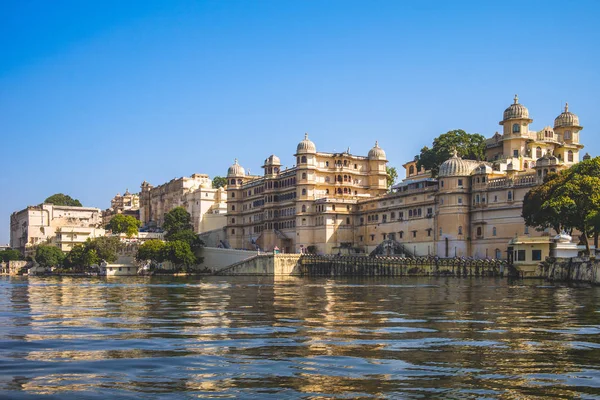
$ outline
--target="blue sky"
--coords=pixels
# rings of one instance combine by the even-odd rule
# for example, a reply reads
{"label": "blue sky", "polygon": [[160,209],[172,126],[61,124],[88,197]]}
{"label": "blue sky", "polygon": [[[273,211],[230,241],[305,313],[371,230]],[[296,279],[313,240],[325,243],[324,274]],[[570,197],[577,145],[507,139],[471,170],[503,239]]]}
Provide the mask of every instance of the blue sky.
{"label": "blue sky", "polygon": [[498,122],[516,92],[531,112],[534,130],[553,123],[567,100],[584,127],[581,138],[591,156],[600,155],[597,137],[600,127],[600,2],[506,1],[257,1],[41,1],[0,1],[0,113],[1,155],[0,244],[8,243],[10,214],[60,191],[81,200],[84,205],[107,208],[116,192],[137,191],[143,179],[155,185],[197,172],[223,176],[236,157],[243,166],[258,174],[264,158],[275,153],[290,167],[296,145],[307,131],[320,151],[341,151],[349,147],[352,153],[365,155],[377,139],[387,154],[391,166],[399,167],[440,134],[458,128],[490,137],[499,127]]}

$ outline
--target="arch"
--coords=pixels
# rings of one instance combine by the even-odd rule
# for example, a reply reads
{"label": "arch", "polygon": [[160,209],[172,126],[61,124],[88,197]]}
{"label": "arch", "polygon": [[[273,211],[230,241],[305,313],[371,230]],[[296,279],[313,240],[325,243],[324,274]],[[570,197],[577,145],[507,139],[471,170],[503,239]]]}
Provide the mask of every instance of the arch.
{"label": "arch", "polygon": [[342,176],[340,175],[337,176],[337,181],[340,182],[344,181],[342,180]]}
{"label": "arch", "polygon": [[306,205],[302,205],[302,212],[306,212],[307,208],[306,209]]}
{"label": "arch", "polygon": [[415,170],[414,166],[412,164],[409,168],[409,175],[413,175]]}
{"label": "arch", "polygon": [[306,173],[304,171],[302,174],[302,179],[306,179],[307,177]]}
{"label": "arch", "polygon": [[538,146],[536,149],[536,158],[541,158],[542,156],[542,151],[541,147]]}
{"label": "arch", "polygon": [[519,133],[521,131],[520,126],[520,124],[516,123],[512,125],[512,132],[515,133]]}
{"label": "arch", "polygon": [[570,130],[566,130],[564,133],[564,140],[570,140],[571,138],[571,132]]}
{"label": "arch", "polygon": [[574,155],[572,150],[569,150],[568,153],[568,162],[573,162],[574,158]]}
{"label": "arch", "polygon": [[492,229],[492,235],[495,236],[497,235],[497,229],[498,228],[494,227]]}
{"label": "arch", "polygon": [[476,233],[478,237],[482,236],[482,229],[481,227],[477,227]]}
{"label": "arch", "polygon": [[302,156],[301,159],[301,163],[306,163],[307,161],[307,160],[306,156]]}
{"label": "arch", "polygon": [[306,195],[307,193],[306,189],[302,189],[302,193],[301,191],[302,195]]}
{"label": "arch", "polygon": [[458,235],[462,235],[463,233],[463,231],[462,226],[459,226],[458,229]]}
{"label": "arch", "polygon": [[524,163],[524,167],[526,170],[529,166],[527,161],[525,161]]}

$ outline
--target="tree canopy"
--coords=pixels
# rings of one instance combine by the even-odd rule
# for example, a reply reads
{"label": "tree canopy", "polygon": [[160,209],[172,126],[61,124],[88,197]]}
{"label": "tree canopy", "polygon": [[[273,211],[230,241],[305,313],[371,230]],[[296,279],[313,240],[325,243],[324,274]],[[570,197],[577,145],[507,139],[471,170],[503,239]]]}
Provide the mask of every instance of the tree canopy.
{"label": "tree canopy", "polygon": [[387,188],[390,189],[392,185],[394,185],[395,184],[398,177],[398,175],[397,171],[395,167],[386,167],[387,177]]}
{"label": "tree canopy", "polygon": [[80,201],[62,193],[57,193],[45,199],[44,202],[46,204],[51,204],[59,206],[72,206],[83,207]]}
{"label": "tree canopy", "polygon": [[35,258],[36,262],[43,267],[53,267],[62,265],[65,258],[65,254],[58,247],[50,245],[39,245],[36,249]]}
{"label": "tree canopy", "polygon": [[227,177],[215,176],[212,181],[212,187],[215,189],[217,189],[221,187],[225,187],[227,184]]}
{"label": "tree canopy", "polygon": [[94,264],[98,264],[103,260],[110,263],[118,260],[118,253],[121,248],[121,243],[118,237],[103,236],[93,239],[88,239],[85,243],[76,245],[72,249],[67,255],[64,261],[64,265],[71,268],[82,267],[88,267]]}
{"label": "tree canopy", "polygon": [[586,246],[586,252],[589,253],[588,235],[598,235],[600,228],[598,223],[600,208],[600,157],[582,161],[568,169],[561,171],[557,174],[549,174],[542,185],[534,188],[524,197],[522,212],[526,225],[542,230],[552,227],[558,234],[562,229],[569,233],[575,229],[582,233],[581,240]]}
{"label": "tree canopy", "polygon": [[110,221],[106,228],[116,234],[122,233],[126,233],[127,237],[132,237],[137,235],[141,226],[141,221],[132,216],[121,214],[116,214]]}
{"label": "tree canopy", "polygon": [[4,262],[21,260],[23,259],[22,255],[18,250],[12,249],[5,249],[7,250],[0,251],[0,262]]}
{"label": "tree canopy", "polygon": [[431,170],[434,177],[438,175],[439,166],[445,161],[452,156],[455,148],[459,156],[466,159],[479,160],[484,160],[485,156],[485,138],[479,134],[470,134],[460,129],[446,132],[434,139],[432,148],[425,146],[421,150],[417,164],[417,168],[425,167],[426,170]]}
{"label": "tree canopy", "polygon": [[139,261],[150,260],[154,262],[163,262],[163,251],[165,247],[165,242],[161,240],[157,239],[152,239],[146,241],[139,246],[137,251],[136,258]]}
{"label": "tree canopy", "polygon": [[175,234],[182,231],[187,230],[193,230],[193,226],[191,223],[191,216],[184,207],[178,206],[180,207],[176,207],[165,214],[164,218],[163,229],[167,232],[166,236]]}

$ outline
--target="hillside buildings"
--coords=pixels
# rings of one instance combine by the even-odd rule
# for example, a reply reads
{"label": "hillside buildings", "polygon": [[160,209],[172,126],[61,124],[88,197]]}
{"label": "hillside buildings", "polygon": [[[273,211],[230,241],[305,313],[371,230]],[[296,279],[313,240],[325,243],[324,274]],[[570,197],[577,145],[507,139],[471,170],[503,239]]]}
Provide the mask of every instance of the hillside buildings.
{"label": "hillside buildings", "polygon": [[68,253],[76,244],[84,243],[88,238],[93,238],[104,235],[105,231],[102,227],[102,213],[100,209],[88,207],[60,206],[49,204],[42,204],[37,206],[30,206],[11,215],[10,247],[21,251],[24,255],[28,255],[35,250],[35,246],[42,244],[53,244]]}
{"label": "hillside buildings", "polygon": [[139,215],[140,203],[139,194],[135,193],[130,193],[127,188],[125,192],[122,196],[119,192],[111,201],[111,207],[107,209],[103,213],[103,225],[106,226],[115,215],[122,214],[132,216],[137,219],[139,219]]}
{"label": "hillside buildings", "polygon": [[207,174],[194,174],[190,177],[184,177],[172,180],[162,185],[155,187],[145,181],[142,183],[139,198],[139,218],[145,228],[150,230],[159,229],[164,221],[164,215],[175,207],[182,206],[190,213],[195,232],[199,233],[223,228],[226,224],[227,194],[224,188],[213,189],[211,180]]}
{"label": "hillside buildings", "polygon": [[416,160],[405,163],[406,178],[388,193],[386,183],[386,155],[378,143],[364,156],[342,153],[320,152],[307,135],[297,146],[295,154],[297,166],[282,170],[279,158],[273,154],[264,160],[262,176],[249,176],[237,161],[228,170],[227,234],[232,247],[246,249],[260,248],[267,250],[278,248],[286,252],[304,252],[308,250],[326,254],[353,252],[370,253],[385,241],[397,243],[406,254],[452,257],[507,258],[513,254],[508,242],[517,235],[541,236],[549,234],[526,228],[521,216],[522,202],[525,195],[533,186],[540,184],[546,175],[577,163],[581,149],[579,118],[567,108],[555,118],[554,124],[535,131],[530,126],[533,121],[528,110],[515,96],[513,103],[505,110],[501,121],[502,133],[497,133],[486,141],[486,161],[465,160],[455,154],[440,166],[438,177],[433,177],[429,171],[418,170]]}

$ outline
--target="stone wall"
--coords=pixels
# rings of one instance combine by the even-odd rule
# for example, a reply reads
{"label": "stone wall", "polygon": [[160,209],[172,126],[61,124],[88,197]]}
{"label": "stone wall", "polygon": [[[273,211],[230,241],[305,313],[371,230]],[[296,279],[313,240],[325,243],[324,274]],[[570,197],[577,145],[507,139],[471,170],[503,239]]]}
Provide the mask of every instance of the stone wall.
{"label": "stone wall", "polygon": [[217,275],[250,275],[273,276],[279,276],[300,275],[299,265],[302,254],[262,254],[229,266],[216,272]]}
{"label": "stone wall", "polygon": [[600,284],[600,260],[592,260],[585,258],[549,258],[540,265],[540,272],[541,276],[553,281],[561,281],[584,282],[596,284]]}
{"label": "stone wall", "polygon": [[203,258],[203,262],[200,265],[201,268],[207,268],[214,272],[217,272],[232,265],[260,254],[255,251],[251,251],[230,249],[209,247],[204,247],[199,250],[198,255]]}

